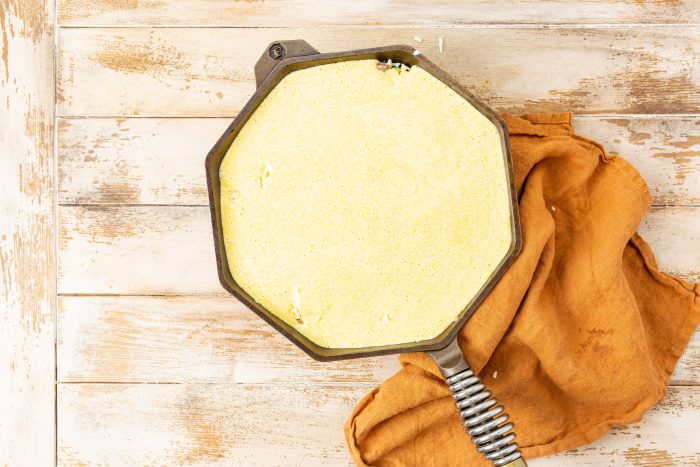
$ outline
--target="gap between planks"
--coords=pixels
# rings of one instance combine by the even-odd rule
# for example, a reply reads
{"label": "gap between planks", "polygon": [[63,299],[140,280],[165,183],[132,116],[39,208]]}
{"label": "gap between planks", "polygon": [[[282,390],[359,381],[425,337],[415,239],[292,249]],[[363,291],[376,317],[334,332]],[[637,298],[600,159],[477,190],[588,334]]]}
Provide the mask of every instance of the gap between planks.
{"label": "gap between planks", "polygon": [[[622,30],[633,29],[660,29],[684,27],[700,27],[700,23],[573,23],[521,22],[496,22],[492,23],[484,22],[475,22],[473,23],[451,24],[427,23],[405,24],[379,24],[357,25],[336,23],[314,26],[314,29],[325,30],[346,29],[351,30],[382,29],[422,29],[426,28],[450,30],[469,29],[618,29]],[[145,25],[117,25],[100,24],[96,25],[59,25],[60,29],[67,30],[116,29],[146,30],[161,29],[225,29],[248,30],[266,29],[279,30],[289,30],[298,29],[308,25],[272,26],[259,25],[255,26],[241,26],[220,24],[200,25],[165,25],[161,24]]]}
{"label": "gap between planks", "polygon": [[[153,208],[166,208],[170,207],[181,208],[194,208],[209,207],[209,204],[186,204],[164,203],[130,203],[107,202],[103,203],[59,203],[57,207],[65,207],[106,208],[115,207],[134,208],[138,207]],[[678,204],[653,202],[651,206],[655,208],[699,208],[700,204],[694,203]]]}
{"label": "gap between planks", "polygon": [[[58,120],[109,120],[128,119],[132,120],[167,119],[177,120],[198,119],[207,120],[228,119],[232,121],[237,115],[238,110],[230,115],[214,116],[208,115],[180,116],[158,115],[134,115],[130,116],[118,115],[63,115],[55,117]],[[628,113],[612,114],[597,114],[575,113],[573,118],[582,119],[637,119],[641,120],[646,119],[657,119],[661,118],[668,119],[699,118],[700,114],[696,113],[651,114],[632,114]]]}
{"label": "gap between planks", "polygon": [[[230,386],[289,386],[315,388],[322,386],[335,387],[345,387],[350,386],[370,390],[378,386],[381,382],[354,381],[336,382],[331,381],[315,382],[287,381],[253,382],[233,382],[199,381],[186,381],[182,382],[170,381],[90,381],[86,380],[84,381],[57,381],[56,384],[60,386],[116,386],[120,385],[135,386],[217,386],[221,387]],[[668,387],[679,390],[695,390],[699,388],[700,384],[672,384]],[[398,355],[391,355],[398,359]],[[401,367],[397,366],[397,370]]]}
{"label": "gap between planks", "polygon": [[[98,381],[84,380],[78,381],[57,381],[56,384],[64,386],[77,385],[105,386],[120,385],[139,386],[143,385],[162,386],[172,385],[179,386],[257,386],[291,386],[307,388],[315,388],[320,386],[337,387],[344,387],[351,386],[360,388],[364,387],[368,390],[375,388],[381,381],[377,382],[365,381],[311,381],[307,382],[301,381],[261,381],[259,382],[213,381],[116,381],[102,380]],[[699,385],[671,385],[675,388],[693,388]],[[392,356],[398,358],[398,354]],[[397,370],[400,368],[397,363]]]}

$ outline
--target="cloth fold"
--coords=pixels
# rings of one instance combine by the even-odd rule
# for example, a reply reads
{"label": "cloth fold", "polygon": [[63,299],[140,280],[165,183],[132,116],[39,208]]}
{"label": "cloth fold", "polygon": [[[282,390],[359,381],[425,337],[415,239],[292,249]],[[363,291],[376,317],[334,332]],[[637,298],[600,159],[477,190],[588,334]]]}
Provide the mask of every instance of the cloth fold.
{"label": "cloth fold", "polygon": [[[570,113],[504,116],[509,129],[522,222],[523,246],[521,253],[459,334],[459,343],[469,362],[515,422],[518,441],[526,458],[541,456],[587,444],[606,433],[611,427],[640,420],[645,411],[664,398],[672,371],[700,320],[700,286],[659,272],[651,249],[635,231],[651,204],[651,194],[638,172],[624,159],[608,154],[600,144],[573,133]],[[362,399],[345,425],[345,434],[353,459],[358,466],[459,466],[490,465],[478,454],[464,432],[452,398],[432,359],[424,353],[402,354],[400,371]]]}

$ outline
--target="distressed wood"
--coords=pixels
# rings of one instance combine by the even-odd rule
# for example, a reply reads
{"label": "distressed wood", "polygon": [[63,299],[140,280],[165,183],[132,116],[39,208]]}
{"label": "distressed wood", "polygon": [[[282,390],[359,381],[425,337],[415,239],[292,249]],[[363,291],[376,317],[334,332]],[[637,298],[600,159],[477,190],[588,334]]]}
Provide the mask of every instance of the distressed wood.
{"label": "distressed wood", "polygon": [[700,231],[700,207],[678,207],[674,208],[654,208],[642,221],[639,232],[650,245],[655,253],[657,264],[662,271],[684,278],[692,282],[700,282]]}
{"label": "distressed wood", "polygon": [[217,0],[181,0],[162,2],[143,0],[114,1],[106,0],[58,0],[58,20],[62,26],[139,26],[143,25],[265,27],[279,26],[378,25],[442,25],[446,26],[479,23],[611,23],[691,23],[700,21],[700,4],[696,1],[652,2],[626,1],[590,1],[573,3],[569,1],[483,1],[457,2],[446,0],[427,2],[416,0],[395,0],[336,2],[266,0],[253,2],[229,2]]}
{"label": "distressed wood", "polygon": [[[190,118],[179,119],[102,118],[98,119],[58,119],[58,202],[64,204],[138,204],[207,205],[208,201],[203,163],[206,154],[230,122],[227,118],[202,119]],[[574,118],[576,132],[602,142],[610,152],[620,154],[636,166],[653,191],[655,204],[682,205],[700,203],[700,117],[663,117],[641,118],[630,116],[615,118],[585,116]]]}
{"label": "distressed wood", "polygon": [[59,186],[58,190],[59,204],[140,204],[199,205],[208,205],[204,160],[205,156],[231,121],[230,119],[173,119],[130,118],[126,119],[58,119],[59,168],[58,173]]}
{"label": "distressed wood", "polygon": [[670,389],[666,399],[648,412],[640,422],[617,428],[591,444],[546,458],[527,461],[533,467],[587,466],[656,466],[660,467],[683,466],[690,467],[700,465],[700,449],[698,449],[697,434],[700,427],[700,417],[696,416],[700,408],[700,387],[676,387]]}
{"label": "distressed wood", "polygon": [[224,383],[314,382],[370,382],[378,384],[399,370],[399,364],[396,356],[321,363],[314,361],[233,297],[60,297],[58,307],[58,379],[63,382],[98,381],[123,382],[189,382],[200,381]]}
{"label": "distressed wood", "polygon": [[[370,382],[378,385],[399,369],[397,356],[391,356],[325,363],[315,362],[232,297],[120,297],[60,297],[58,307],[58,381],[63,382],[107,381],[112,382],[194,382],[241,383],[297,382]],[[690,342],[671,380],[671,384],[700,385],[700,330]]]}
{"label": "distressed wood", "polygon": [[[399,43],[412,44],[496,108],[513,113],[564,110],[587,113],[700,113],[700,75],[696,65],[700,60],[700,27],[648,28],[634,27],[606,28],[332,28],[256,29],[253,34],[248,29],[192,28],[128,29],[61,29],[58,61],[58,114],[62,116],[199,116],[218,117],[235,115],[254,90],[253,65],[269,42],[277,39],[302,37],[321,51],[332,51]],[[437,41],[441,35],[444,39],[444,54],[438,51]],[[420,44],[414,41],[415,34],[424,38]]]}
{"label": "distressed wood", "polygon": [[53,65],[53,2],[41,0],[30,1],[0,0],[0,466],[46,466],[54,464],[54,363],[53,299],[55,290],[53,231],[53,115],[54,110]]}
{"label": "distressed wood", "polygon": [[[124,294],[155,295],[209,294],[226,295],[217,279],[209,207],[143,206],[100,207],[86,206],[60,206],[58,213],[59,230],[58,289],[61,294]],[[652,247],[662,268],[684,278],[695,281],[700,280],[700,250],[692,246],[700,244],[700,208],[696,207],[653,208],[643,221],[639,231]]]}
{"label": "distressed wood", "polygon": [[674,372],[671,378],[670,385],[679,385],[700,386],[700,330],[696,329],[696,331],[692,337],[678,362]]}
{"label": "distressed wood", "polygon": [[[310,359],[221,289],[216,277],[202,157],[254,90],[252,66],[267,43],[279,38],[304,38],[323,52],[395,43],[410,43],[498,109],[514,113],[565,110],[589,114],[575,119],[575,129],[631,161],[648,181],[656,204],[679,207],[653,209],[640,228],[664,269],[691,280],[700,281],[700,206],[700,178],[700,27],[700,1],[636,1],[538,2],[523,0],[465,2],[400,0],[321,2],[310,0],[231,2],[216,0],[58,0],[59,46],[57,57],[57,99],[58,129],[58,290],[57,352],[59,465],[349,465],[341,428],[358,399],[398,368],[396,356],[321,364]],[[535,466],[582,465],[699,465],[700,457],[696,441],[699,429],[700,387],[678,387],[641,422],[620,428],[589,446],[529,463]],[[700,385],[700,333],[694,335],[671,380],[674,385]],[[43,371],[45,363],[38,354],[27,359]],[[0,364],[4,364],[4,335],[0,327]],[[7,436],[0,436],[0,465],[5,451]],[[0,19],[4,20],[4,7],[9,0],[0,0]],[[438,51],[439,36],[444,36],[444,54]],[[0,435],[7,426],[0,419]]]}
{"label": "distressed wood", "polygon": [[58,289],[60,293],[97,294],[225,294],[218,281],[215,261],[209,209],[204,207],[58,207],[58,233],[59,253],[58,270],[59,282]]}
{"label": "distressed wood", "polygon": [[700,117],[651,118],[630,116],[618,118],[574,117],[574,128],[576,132],[602,143],[609,152],[621,155],[635,166],[646,181],[652,193],[655,204],[672,205],[700,205]]}
{"label": "distressed wood", "polygon": [[61,415],[58,419],[58,465],[113,465],[290,466],[329,466],[348,465],[350,459],[343,437],[342,425],[356,403],[373,385],[356,384],[277,384],[255,385],[239,384],[155,385],[59,384],[58,405]]}
{"label": "distressed wood", "polygon": [[[356,401],[371,389],[372,384],[314,384],[287,383],[259,385],[237,384],[174,384],[164,385],[142,384],[65,384],[59,385],[58,404],[61,415],[58,420],[58,459],[60,465],[163,465],[330,466],[351,465],[342,434],[342,426]],[[567,465],[671,465],[694,466],[700,463],[696,440],[700,425],[700,387],[677,387],[670,389],[667,399],[647,413],[642,422],[618,428],[591,445],[544,459],[532,460],[529,464],[536,467]]]}

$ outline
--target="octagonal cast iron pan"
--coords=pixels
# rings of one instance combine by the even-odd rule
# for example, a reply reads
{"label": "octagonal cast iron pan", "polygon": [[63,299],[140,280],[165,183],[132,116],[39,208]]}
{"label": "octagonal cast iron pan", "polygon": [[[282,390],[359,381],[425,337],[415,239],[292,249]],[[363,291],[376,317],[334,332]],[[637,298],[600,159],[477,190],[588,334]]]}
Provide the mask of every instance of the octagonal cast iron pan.
{"label": "octagonal cast iron pan", "polygon": [[[434,358],[453,393],[466,430],[479,450],[496,466],[522,466],[526,464],[514,439],[513,427],[503,409],[484,387],[477,376],[471,371],[457,343],[457,333],[483,300],[518,254],[521,247],[521,235],[512,162],[506,125],[496,112],[481,102],[443,71],[409,46],[401,45],[322,54],[303,40],[290,40],[272,42],[255,65],[256,91],[208,154],[205,162],[218,273],[222,286],[268,323],[316,360],[326,361],[414,351],[426,351]],[[259,304],[235,282],[229,269],[225,251],[221,213],[219,169],[222,161],[236,136],[259,105],[277,84],[291,72],[323,64],[366,59],[397,62],[410,66],[418,65],[448,86],[490,120],[497,128],[501,137],[503,155],[506,164],[510,190],[512,241],[509,251],[476,296],[453,323],[438,336],[426,341],[365,348],[329,348],[321,347]]]}

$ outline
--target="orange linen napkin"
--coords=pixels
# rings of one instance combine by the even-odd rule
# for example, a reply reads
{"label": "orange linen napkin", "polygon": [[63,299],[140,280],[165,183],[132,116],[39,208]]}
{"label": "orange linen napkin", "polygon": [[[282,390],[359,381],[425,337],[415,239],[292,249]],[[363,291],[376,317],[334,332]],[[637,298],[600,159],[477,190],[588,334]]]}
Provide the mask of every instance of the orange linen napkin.
{"label": "orange linen napkin", "polygon": [[[670,375],[700,319],[700,286],[658,272],[651,248],[635,232],[651,201],[650,191],[636,170],[624,159],[607,154],[601,145],[573,133],[570,113],[504,116],[509,128],[522,217],[523,251],[459,334],[459,343],[468,360],[514,420],[519,443],[527,459],[588,444],[616,425],[640,420],[644,412],[665,396]],[[344,429],[355,464],[362,466],[463,466],[488,465],[476,451],[463,430],[452,398],[432,359],[423,353],[401,355],[402,370],[360,401]]]}

